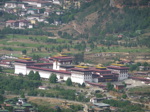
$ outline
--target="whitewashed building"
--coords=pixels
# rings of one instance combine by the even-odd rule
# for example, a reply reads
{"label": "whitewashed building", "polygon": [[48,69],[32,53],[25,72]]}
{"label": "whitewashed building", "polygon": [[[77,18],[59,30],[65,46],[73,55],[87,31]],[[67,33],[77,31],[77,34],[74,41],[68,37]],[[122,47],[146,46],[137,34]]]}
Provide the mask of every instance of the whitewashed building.
{"label": "whitewashed building", "polygon": [[14,64],[15,68],[15,74],[19,74],[28,75],[30,71],[33,71],[34,73],[38,71],[42,79],[48,79],[52,73],[56,74],[57,78],[61,81],[62,80],[66,81],[69,78],[71,78],[72,82],[81,84],[87,82],[92,82],[96,83],[101,82],[115,81],[119,80],[123,80],[127,78],[128,78],[128,73],[127,75],[128,67],[122,67],[108,66],[109,71],[104,67],[99,68],[83,66],[73,66],[72,63],[73,59],[72,57],[64,56],[57,56],[55,57],[49,58],[49,63],[35,63],[34,61],[20,60],[16,60]]}
{"label": "whitewashed building", "polygon": [[112,64],[111,66],[107,66],[107,69],[112,71],[112,73],[114,73],[118,75],[118,80],[123,80],[128,78],[128,73],[129,67],[125,67],[124,65],[120,64]]}
{"label": "whitewashed building", "polygon": [[29,3],[27,4],[38,7],[43,7],[51,4],[50,3],[49,1],[37,0],[21,0],[25,3]]}
{"label": "whitewashed building", "polygon": [[5,2],[5,3],[4,7],[7,8],[15,8],[19,7],[20,8],[25,9],[28,4],[27,3],[19,2],[12,1],[9,1]]}
{"label": "whitewashed building", "polygon": [[[28,28],[33,28],[32,23],[31,25],[30,22],[26,20],[9,20],[7,21],[6,22],[6,27],[9,27],[13,29],[23,29]],[[31,26],[32,26],[32,27],[31,27]]]}

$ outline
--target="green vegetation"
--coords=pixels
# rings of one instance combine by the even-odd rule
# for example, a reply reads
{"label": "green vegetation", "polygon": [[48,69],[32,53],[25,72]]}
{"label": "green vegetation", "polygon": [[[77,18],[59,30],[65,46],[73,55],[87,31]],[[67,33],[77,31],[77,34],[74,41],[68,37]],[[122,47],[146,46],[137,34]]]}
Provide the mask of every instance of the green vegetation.
{"label": "green vegetation", "polygon": [[16,34],[29,35],[41,35],[54,36],[54,34],[50,32],[46,32],[42,30],[36,29],[12,29],[8,27],[6,28],[5,28],[1,30],[0,31],[1,34]]}
{"label": "green vegetation", "polygon": [[9,73],[13,74],[14,73],[14,69],[4,68],[1,69],[3,73]]}
{"label": "green vegetation", "polygon": [[49,105],[48,107],[46,106],[34,104],[38,109],[40,112],[75,112],[79,111],[83,109],[81,105],[72,105],[68,108],[63,108],[59,106],[54,106],[56,107],[50,108],[53,106]]}
{"label": "green vegetation", "polygon": [[35,74],[33,71],[30,71],[28,75],[26,76],[31,80],[40,80],[40,75],[38,71],[37,70]]}
{"label": "green vegetation", "polygon": [[146,95],[150,95],[150,88],[147,86],[143,87],[137,87],[129,89],[129,93],[132,94],[136,94],[143,95],[141,94]]}
{"label": "green vegetation", "polygon": [[110,83],[107,83],[107,90],[109,91],[114,89],[114,85]]}
{"label": "green vegetation", "polygon": [[1,66],[0,68],[0,72],[4,71],[3,70]]}
{"label": "green vegetation", "polygon": [[68,86],[72,86],[72,82],[71,78],[68,78],[66,82],[67,87]]}
{"label": "green vegetation", "polygon": [[58,79],[56,75],[57,74],[52,73],[49,78],[49,82],[52,83],[56,83]]}
{"label": "green vegetation", "polygon": [[112,105],[110,106],[119,107],[119,110],[117,111],[122,112],[134,112],[132,111],[144,112],[143,108],[142,110],[142,105],[136,104],[134,104],[134,105],[129,102],[131,101],[126,101],[112,100],[104,100],[103,102]]}
{"label": "green vegetation", "polygon": [[41,82],[29,80],[25,78],[20,77],[10,76],[2,75],[1,73],[0,78],[0,86],[1,84],[0,89],[0,93],[1,93],[5,94],[4,93],[8,94],[6,93],[11,94],[19,94],[23,92],[24,91],[28,92],[29,91],[33,90],[42,84],[41,83]]}
{"label": "green vegetation", "polygon": [[[94,23],[92,27],[85,28],[86,32],[84,37],[80,35],[79,37],[85,40],[89,40],[86,42],[86,46],[89,45],[93,52],[93,50],[95,50],[101,52],[149,52],[148,48],[150,44],[148,40],[150,39],[149,33],[148,35],[144,35],[144,34],[149,32],[150,28],[149,15],[150,17],[149,12],[150,8],[148,6],[148,2],[147,0],[143,0],[125,1],[127,0],[120,1],[116,1],[116,4],[121,4],[119,5],[124,7],[122,8],[118,8],[109,6],[109,0],[102,0],[100,1],[96,0],[91,1],[93,2],[83,4],[80,11],[77,14],[76,19],[77,19],[79,23],[77,24],[85,24],[85,22],[89,23],[91,22],[87,20],[87,16],[91,14],[97,13],[98,17],[98,18],[94,19]],[[98,44],[105,47],[106,45],[108,49],[103,49],[99,50]],[[148,49],[146,51],[140,50],[144,48]],[[116,47],[118,48],[115,50],[111,48]],[[118,35],[122,35],[122,37],[118,37]],[[146,6],[141,8],[140,6]]]}
{"label": "green vegetation", "polygon": [[130,72],[131,71],[137,70],[138,71],[140,66],[143,66],[145,68],[143,69],[144,71],[146,67],[150,66],[147,62],[141,63],[140,62],[130,65],[126,65],[130,68]]}
{"label": "green vegetation", "polygon": [[49,18],[47,20],[50,24],[53,23],[55,22],[53,21],[61,21],[63,23],[67,23],[72,20],[74,20],[74,17],[77,11],[78,10],[71,10],[70,12],[68,11],[65,12],[59,11],[64,14],[58,15],[55,13],[51,14]]}
{"label": "green vegetation", "polygon": [[[19,17],[14,14],[10,14],[6,12],[2,12],[1,10],[0,15],[0,17],[3,19],[4,19],[4,21],[10,20],[14,20],[19,19],[17,18]],[[4,18],[2,18],[2,17],[3,17]]]}
{"label": "green vegetation", "polygon": [[4,103],[3,102],[5,98],[0,94],[0,103]]}

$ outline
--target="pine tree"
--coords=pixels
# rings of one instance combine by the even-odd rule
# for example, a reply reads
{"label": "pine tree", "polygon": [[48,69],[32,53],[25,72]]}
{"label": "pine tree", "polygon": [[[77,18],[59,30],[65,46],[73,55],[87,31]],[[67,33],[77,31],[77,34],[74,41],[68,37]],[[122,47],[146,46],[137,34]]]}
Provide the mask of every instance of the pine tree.
{"label": "pine tree", "polygon": [[52,73],[49,78],[49,82],[52,83],[56,83],[58,79],[56,75],[57,74]]}
{"label": "pine tree", "polygon": [[66,82],[66,85],[71,86],[72,85],[72,81],[69,77]]}

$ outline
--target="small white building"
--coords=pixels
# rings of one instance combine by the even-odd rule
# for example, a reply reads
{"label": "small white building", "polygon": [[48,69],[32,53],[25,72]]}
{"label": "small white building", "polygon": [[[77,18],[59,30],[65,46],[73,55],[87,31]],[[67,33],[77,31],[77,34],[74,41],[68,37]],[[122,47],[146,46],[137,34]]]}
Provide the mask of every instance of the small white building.
{"label": "small white building", "polygon": [[44,90],[49,89],[45,86],[39,86],[38,89]]}
{"label": "small white building", "polygon": [[24,3],[29,3],[27,4],[32,5],[38,7],[43,7],[49,5],[50,5],[50,1],[36,0],[23,0]]}
{"label": "small white building", "polygon": [[37,14],[39,13],[39,9],[31,8],[29,10],[28,8],[26,14],[32,14],[30,15]]}
{"label": "small white building", "polygon": [[[13,29],[19,29],[32,28],[30,22],[26,20],[9,20],[7,21],[6,22],[6,27],[9,27]],[[29,26],[30,26],[30,27],[29,28]]]}
{"label": "small white building", "polygon": [[53,4],[61,5],[60,1],[58,0],[53,0]]}
{"label": "small white building", "polygon": [[31,15],[33,16],[29,16],[25,19],[32,21],[30,20],[35,20],[39,22],[44,22],[45,20],[45,18],[39,15]]}
{"label": "small white building", "polygon": [[20,8],[25,9],[28,4],[27,3],[19,2],[12,1],[9,1],[5,2],[5,3],[4,7],[7,8],[15,8],[19,7]]}

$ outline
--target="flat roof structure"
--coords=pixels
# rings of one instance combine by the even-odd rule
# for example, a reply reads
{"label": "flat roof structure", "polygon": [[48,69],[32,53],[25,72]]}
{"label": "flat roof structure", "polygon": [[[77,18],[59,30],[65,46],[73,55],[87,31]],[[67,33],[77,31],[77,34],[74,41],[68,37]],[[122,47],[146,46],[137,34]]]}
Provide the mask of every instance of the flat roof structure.
{"label": "flat roof structure", "polygon": [[33,66],[52,66],[54,64],[52,63],[37,63],[33,64]]}
{"label": "flat roof structure", "polygon": [[130,67],[125,67],[113,66],[107,66],[108,69],[112,69],[123,70],[128,70],[129,68]]}
{"label": "flat roof structure", "polygon": [[96,106],[101,107],[110,107],[110,105],[105,103],[92,103]]}
{"label": "flat roof structure", "polygon": [[86,69],[82,68],[73,68],[70,70],[74,71],[85,72],[91,72],[93,71],[87,68]]}
{"label": "flat roof structure", "polygon": [[66,71],[62,70],[55,70],[46,68],[36,67],[32,66],[28,66],[27,68],[39,70],[53,72],[60,73],[64,74],[71,75],[71,72]]}
{"label": "flat roof structure", "polygon": [[33,61],[21,60],[15,60],[15,62],[24,63],[36,63]]}

